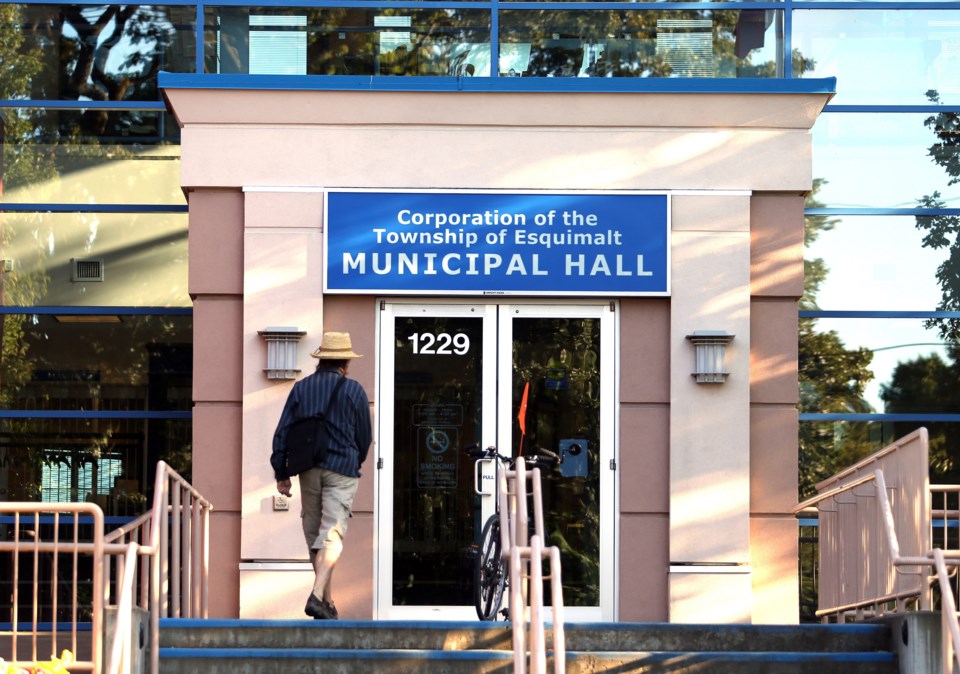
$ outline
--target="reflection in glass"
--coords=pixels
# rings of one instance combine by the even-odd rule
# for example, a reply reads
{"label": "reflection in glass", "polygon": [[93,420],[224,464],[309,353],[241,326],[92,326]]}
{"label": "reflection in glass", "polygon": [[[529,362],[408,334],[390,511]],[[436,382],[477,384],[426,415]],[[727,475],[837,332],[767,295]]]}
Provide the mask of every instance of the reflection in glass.
{"label": "reflection in glass", "polygon": [[[816,305],[823,310],[839,310],[855,308],[861,310],[935,310],[940,302],[941,294],[936,277],[937,268],[947,259],[947,254],[924,245],[924,232],[918,229],[916,219],[911,216],[876,216],[845,215],[829,217],[830,228],[818,232],[815,242],[807,244],[804,257],[809,261],[820,258],[826,272],[824,280],[818,285]],[[856,249],[857,255],[849,254]]]}
{"label": "reflection in glass", "polygon": [[1,409],[60,411],[187,411],[191,410],[192,317],[176,315],[118,315],[106,314],[100,315],[0,314],[3,327],[3,347],[0,365],[0,404]]}
{"label": "reflection in glass", "polygon": [[189,474],[191,449],[190,420],[164,419],[130,419],[56,418],[56,412],[190,412],[192,405],[192,317],[182,316],[9,314],[0,316],[3,328],[2,359],[0,363],[0,408],[54,415],[50,418],[2,419],[0,428],[0,499],[12,500],[97,501],[109,515],[137,515],[145,511],[156,462],[163,459],[183,474]]}
{"label": "reflection in glass", "polygon": [[490,13],[484,10],[438,9],[434,10],[342,8],[262,7],[207,7],[205,21],[205,73],[360,75],[480,76],[489,74]]}
{"label": "reflection in glass", "polygon": [[[517,454],[540,446],[564,458],[563,464],[552,471],[542,471],[546,545],[560,547],[562,561],[564,606],[599,606],[599,582],[600,428],[600,319],[513,318],[513,435]],[[521,408],[526,393],[527,405]]]}
{"label": "reflection in glass", "polygon": [[[626,11],[500,11],[500,76],[670,77],[775,77],[781,74],[782,13],[776,10],[684,11],[663,12],[649,9]],[[400,10],[208,7],[206,21],[206,71],[224,73],[490,76],[490,14],[484,10]]]}
{"label": "reflection in glass", "polygon": [[0,472],[0,501],[97,502],[110,517],[136,517],[149,510],[157,461],[164,460],[184,476],[190,475],[191,453],[191,425],[189,420],[157,419],[6,419],[0,420],[0,456],[5,460]]}
{"label": "reflection in glass", "polygon": [[482,393],[483,319],[478,317],[397,318],[395,330],[394,438],[393,605],[422,606],[429,605],[472,606],[473,560],[468,553],[482,524],[473,485],[473,462],[461,449],[479,441]]}
{"label": "reflection in glass", "polygon": [[[155,213],[3,213],[0,237],[0,257],[9,261],[9,267],[0,274],[0,304],[7,306],[191,306],[187,285],[188,268],[187,215]],[[77,276],[78,266],[89,260],[99,265],[102,281],[89,281],[90,276]]]}
{"label": "reflection in glass", "polygon": [[[938,140],[935,132],[924,124],[930,115],[911,113],[836,113],[824,112],[813,128],[813,175],[825,182],[817,197],[824,207],[915,208],[922,197],[939,191],[943,205],[950,207],[960,206],[960,185],[951,184],[951,176],[930,157],[930,149]],[[959,148],[943,147],[944,159],[956,161]]]}
{"label": "reflection in glass", "polygon": [[160,69],[173,72],[193,72],[195,68],[196,9],[190,6],[127,5],[16,4],[0,6],[0,19],[19,33],[16,50],[11,57],[17,60],[20,75],[14,86],[19,90],[0,97],[57,100],[121,101],[159,100],[156,77]]}
{"label": "reflection in glass", "polygon": [[776,10],[684,11],[609,11],[505,10],[500,13],[501,55],[500,74],[508,76],[567,77],[774,77],[782,74],[781,52],[782,14]]}
{"label": "reflection in glass", "polygon": [[960,455],[956,449],[960,444],[960,423],[920,421],[800,421],[801,435],[816,436],[822,439],[822,446],[833,448],[812,461],[801,453],[800,462],[801,473],[800,486],[807,485],[806,492],[801,487],[801,498],[805,498],[815,493],[813,486],[818,482],[864,458],[921,427],[927,428],[930,435],[930,479],[932,484],[960,484]]}
{"label": "reflection in glass", "polygon": [[[884,397],[884,388],[892,385],[898,368],[908,363],[938,358],[950,363],[949,344],[944,343],[935,327],[926,327],[923,319],[853,318],[821,318],[817,319],[801,319],[801,412],[890,412],[889,403]],[[804,397],[804,386],[820,389],[828,385],[834,386],[835,395]],[[808,365],[817,367],[817,374],[804,381],[803,370]],[[852,382],[862,379],[866,384],[859,396]],[[813,336],[806,349],[804,343],[804,332],[807,328]],[[849,353],[861,351],[867,355],[866,359],[856,358]],[[836,338],[828,341],[817,335],[832,335]],[[937,404],[936,408],[942,412],[942,404]],[[960,413],[960,406],[955,412]]]}
{"label": "reflection in glass", "polygon": [[946,104],[960,104],[960,88],[948,84],[960,81],[960,54],[955,47],[960,37],[960,10],[921,11],[887,10],[798,10],[793,13],[792,39],[793,46],[815,61],[816,67],[802,75],[809,77],[837,77],[841,85],[831,104],[928,104],[927,91],[941,89],[941,101]]}
{"label": "reflection in glass", "polygon": [[184,197],[179,185],[179,130],[173,117],[165,112],[88,110],[74,111],[7,109],[0,118],[0,153],[3,188],[0,200],[10,203],[70,203],[87,205],[132,202],[151,204],[185,204]]}

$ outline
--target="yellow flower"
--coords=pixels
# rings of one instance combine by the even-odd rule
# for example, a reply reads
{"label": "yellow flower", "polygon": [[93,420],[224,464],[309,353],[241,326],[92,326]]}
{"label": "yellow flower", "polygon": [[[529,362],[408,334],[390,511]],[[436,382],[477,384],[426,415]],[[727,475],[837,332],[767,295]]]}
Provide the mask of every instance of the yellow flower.
{"label": "yellow flower", "polygon": [[0,674],[70,674],[68,667],[76,661],[71,651],[64,649],[59,658],[55,656],[48,661],[42,661],[25,668],[12,664],[7,664],[0,658]]}

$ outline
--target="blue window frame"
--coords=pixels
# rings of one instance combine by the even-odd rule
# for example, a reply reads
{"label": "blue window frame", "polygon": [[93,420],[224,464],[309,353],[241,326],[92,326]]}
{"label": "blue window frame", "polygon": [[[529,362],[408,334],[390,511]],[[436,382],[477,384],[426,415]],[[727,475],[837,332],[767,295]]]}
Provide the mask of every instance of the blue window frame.
{"label": "blue window frame", "polygon": [[[0,148],[43,156],[52,141],[71,151],[71,160],[108,163],[118,156],[81,156],[106,143],[121,154],[134,142],[175,147],[179,141],[154,80],[155,72],[208,74],[220,85],[265,85],[307,86],[291,75],[316,73],[330,88],[368,88],[373,74],[384,89],[494,86],[532,91],[584,87],[615,90],[627,79],[652,89],[725,88],[700,76],[728,78],[730,90],[773,89],[803,78],[837,77],[837,95],[815,126],[815,177],[819,182],[806,216],[825,227],[810,260],[840,279],[844,258],[819,251],[874,231],[904,238],[904,248],[928,254],[917,272],[932,277],[950,250],[917,243],[938,219],[960,217],[960,195],[951,170],[956,147],[944,140],[960,110],[960,89],[954,87],[960,67],[956,48],[960,0],[785,0],[773,2],[643,2],[425,1],[291,0],[253,5],[240,0],[207,3],[176,0],[121,13],[120,6],[89,2],[0,2],[0,21],[21,28],[20,76],[0,87]],[[853,270],[861,286],[878,281],[861,293],[808,299],[800,320],[879,326],[892,320],[941,325],[960,318],[923,291],[891,308],[882,306],[884,283],[890,283],[891,260],[861,260]],[[17,182],[7,153],[3,211],[25,216],[133,214],[145,219],[185,214],[187,206],[171,197],[84,201],[67,192],[12,199]],[[903,412],[835,410],[826,406],[802,409],[800,423],[954,423],[954,416],[931,407]],[[0,315],[42,315],[46,311],[166,315],[179,307],[45,306],[33,301],[29,306],[1,308]],[[33,410],[37,417],[80,414],[89,419],[111,414],[182,415],[182,411]],[[95,56],[105,65],[100,74],[75,68],[80,59]],[[117,19],[98,34],[96,18],[115,11]],[[0,419],[14,419],[26,410],[0,409]],[[918,171],[927,177],[916,185],[908,181]]]}

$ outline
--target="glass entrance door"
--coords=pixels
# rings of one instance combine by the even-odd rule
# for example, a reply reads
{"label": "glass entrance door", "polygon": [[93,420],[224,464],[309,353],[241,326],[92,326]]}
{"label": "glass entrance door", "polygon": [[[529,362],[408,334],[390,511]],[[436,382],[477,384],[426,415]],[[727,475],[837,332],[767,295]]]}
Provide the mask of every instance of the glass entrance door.
{"label": "glass entrance door", "polygon": [[502,454],[517,455],[541,446],[563,457],[563,464],[543,477],[547,543],[561,547],[565,601],[570,619],[592,620],[613,619],[614,449],[613,357],[614,315],[609,305],[475,304],[439,305],[385,303],[381,312],[379,351],[377,508],[377,616],[381,618],[425,618],[474,619],[472,547],[493,507],[492,466],[477,466],[461,450],[470,444],[497,445]]}

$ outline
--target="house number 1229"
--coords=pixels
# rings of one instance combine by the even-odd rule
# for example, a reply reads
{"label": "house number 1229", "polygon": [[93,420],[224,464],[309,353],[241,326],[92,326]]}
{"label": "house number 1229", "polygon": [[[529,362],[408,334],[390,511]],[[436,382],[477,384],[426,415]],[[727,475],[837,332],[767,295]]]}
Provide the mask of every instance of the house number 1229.
{"label": "house number 1229", "polygon": [[407,338],[413,344],[413,353],[425,355],[464,355],[468,353],[470,348],[470,340],[467,334],[459,333],[452,335],[448,333],[440,333],[435,335],[430,333],[414,333]]}

